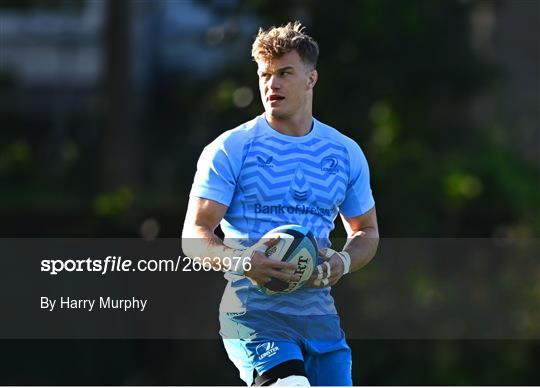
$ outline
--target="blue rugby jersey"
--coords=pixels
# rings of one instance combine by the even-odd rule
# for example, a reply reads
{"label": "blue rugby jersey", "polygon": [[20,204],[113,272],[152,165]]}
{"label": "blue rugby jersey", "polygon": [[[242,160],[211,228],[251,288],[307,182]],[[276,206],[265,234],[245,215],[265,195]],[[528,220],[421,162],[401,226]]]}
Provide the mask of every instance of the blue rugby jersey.
{"label": "blue rugby jersey", "polygon": [[[351,217],[363,214],[375,205],[369,182],[369,168],[364,155],[357,143],[331,127],[313,119],[313,129],[305,136],[297,137],[281,134],[270,127],[264,116],[260,115],[252,120],[221,135],[204,149],[199,159],[190,197],[207,198],[229,207],[220,225],[225,235],[225,244],[232,246],[250,246],[259,240],[267,231],[284,224],[299,224],[311,229],[320,247],[330,247],[329,236],[338,213]],[[329,288],[319,289],[305,287],[292,293],[268,296],[260,291],[247,278],[227,273],[228,282],[220,307],[221,312],[243,312],[247,310],[270,310],[291,315],[319,315],[336,313]]]}

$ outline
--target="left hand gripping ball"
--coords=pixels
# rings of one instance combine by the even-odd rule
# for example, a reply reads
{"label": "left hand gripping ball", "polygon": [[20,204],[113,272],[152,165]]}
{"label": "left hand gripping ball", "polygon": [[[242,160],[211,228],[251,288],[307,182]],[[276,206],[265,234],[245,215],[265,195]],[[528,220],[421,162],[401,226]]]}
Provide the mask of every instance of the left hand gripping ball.
{"label": "left hand gripping ball", "polygon": [[317,258],[317,244],[311,231],[303,226],[297,225],[285,225],[276,228],[266,233],[262,239],[280,238],[277,244],[267,249],[265,253],[270,259],[292,263],[297,265],[297,270],[283,270],[283,272],[301,275],[298,281],[293,280],[288,283],[275,278],[261,287],[262,291],[269,295],[292,292],[302,287],[309,279],[313,272]]}

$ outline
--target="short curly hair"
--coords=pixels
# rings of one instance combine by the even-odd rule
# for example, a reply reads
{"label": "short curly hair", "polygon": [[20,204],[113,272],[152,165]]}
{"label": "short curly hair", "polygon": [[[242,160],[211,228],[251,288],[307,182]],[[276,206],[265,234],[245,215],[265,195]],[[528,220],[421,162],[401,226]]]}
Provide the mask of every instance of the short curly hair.
{"label": "short curly hair", "polygon": [[257,36],[252,46],[252,56],[255,61],[262,60],[269,60],[280,57],[293,50],[297,52],[304,63],[312,68],[316,68],[319,52],[319,48],[317,42],[310,36],[303,32],[305,28],[298,20],[279,27],[274,26],[266,30],[260,28]]}

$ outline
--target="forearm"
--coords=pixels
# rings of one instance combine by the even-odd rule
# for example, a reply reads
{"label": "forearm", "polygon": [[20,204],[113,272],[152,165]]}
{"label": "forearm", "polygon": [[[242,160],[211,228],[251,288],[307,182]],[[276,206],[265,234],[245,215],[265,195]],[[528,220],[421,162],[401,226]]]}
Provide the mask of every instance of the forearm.
{"label": "forearm", "polygon": [[221,239],[217,236],[208,227],[196,225],[185,226],[182,235],[182,245],[183,253],[195,260],[205,260],[212,263],[212,267],[216,270],[222,270],[223,268],[231,265],[231,259],[238,256],[240,252],[225,245]]}
{"label": "forearm", "polygon": [[372,227],[366,227],[349,236],[343,250],[350,254],[351,260],[351,264],[349,272],[357,271],[367,265],[372,260],[376,253],[379,241],[379,237],[377,229]]}

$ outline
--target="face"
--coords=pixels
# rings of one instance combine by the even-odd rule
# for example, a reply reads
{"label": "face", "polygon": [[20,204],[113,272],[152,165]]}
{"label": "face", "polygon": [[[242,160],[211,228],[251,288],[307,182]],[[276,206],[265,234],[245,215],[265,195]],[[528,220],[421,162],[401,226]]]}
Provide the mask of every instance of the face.
{"label": "face", "polygon": [[266,113],[277,119],[288,119],[293,117],[299,113],[306,112],[307,108],[311,108],[312,98],[312,91],[317,79],[317,71],[311,69],[303,63],[297,52],[293,50],[280,57],[266,61],[262,60],[257,61],[258,66],[259,86],[262,100]]}

